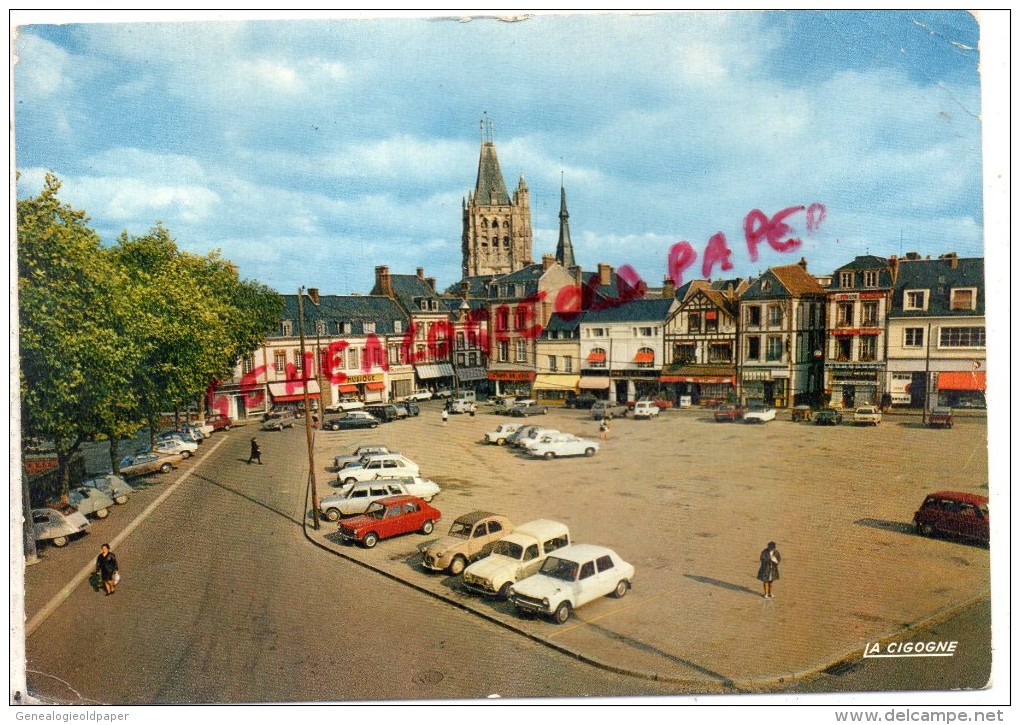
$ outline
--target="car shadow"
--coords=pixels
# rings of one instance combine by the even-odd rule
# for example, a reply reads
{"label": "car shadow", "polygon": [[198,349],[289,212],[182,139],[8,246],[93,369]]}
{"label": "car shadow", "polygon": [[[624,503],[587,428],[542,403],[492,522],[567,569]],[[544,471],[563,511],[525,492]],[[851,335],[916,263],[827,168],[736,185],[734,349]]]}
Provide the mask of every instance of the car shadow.
{"label": "car shadow", "polygon": [[916,533],[914,525],[898,521],[892,521],[868,518],[862,518],[853,523],[868,527],[891,532],[910,535],[916,535]]}
{"label": "car shadow", "polygon": [[700,583],[715,586],[732,591],[736,592],[749,594],[757,598],[761,596],[761,593],[748,587],[727,582],[709,577],[692,574],[685,574],[684,576]]}

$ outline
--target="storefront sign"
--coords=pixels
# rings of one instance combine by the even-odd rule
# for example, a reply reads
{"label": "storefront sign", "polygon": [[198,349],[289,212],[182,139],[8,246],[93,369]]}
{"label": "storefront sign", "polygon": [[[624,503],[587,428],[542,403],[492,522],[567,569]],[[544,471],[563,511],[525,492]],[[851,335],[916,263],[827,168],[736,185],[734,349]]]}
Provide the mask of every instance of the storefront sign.
{"label": "storefront sign", "polygon": [[610,376],[613,378],[645,378],[656,381],[659,379],[659,372],[653,369],[637,370],[614,370],[610,371]]}
{"label": "storefront sign", "polygon": [[347,375],[346,383],[357,384],[361,384],[371,382],[382,382],[384,379],[384,374],[380,373],[376,374]]}
{"label": "storefront sign", "polygon": [[529,382],[535,379],[537,373],[533,371],[488,371],[488,380],[493,381],[520,382]]}
{"label": "storefront sign", "polygon": [[876,383],[878,376],[877,371],[869,370],[833,370],[831,378],[833,382],[869,382]]}
{"label": "storefront sign", "polygon": [[753,381],[768,381],[772,379],[772,373],[768,370],[763,370],[759,371],[743,371],[742,376],[742,380],[746,382]]}

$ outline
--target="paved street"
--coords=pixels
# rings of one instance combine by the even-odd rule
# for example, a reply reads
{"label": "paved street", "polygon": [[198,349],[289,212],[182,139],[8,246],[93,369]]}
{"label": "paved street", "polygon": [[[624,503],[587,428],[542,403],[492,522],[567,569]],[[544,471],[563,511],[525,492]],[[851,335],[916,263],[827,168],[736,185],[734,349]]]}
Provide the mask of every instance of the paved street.
{"label": "paved street", "polygon": [[[871,639],[924,635],[926,627],[905,634],[903,628],[988,593],[988,549],[955,541],[922,539],[910,531],[909,519],[926,492],[942,487],[986,493],[985,420],[964,418],[952,431],[927,431],[912,418],[891,416],[878,428],[817,428],[782,420],[762,426],[716,424],[700,411],[671,412],[653,421],[615,420],[609,441],[595,458],[535,462],[478,442],[485,431],[508,419],[490,414],[455,416],[443,427],[435,402],[420,417],[366,431],[316,434],[320,494],[327,493],[325,468],[332,456],[365,442],[385,442],[415,460],[444,489],[434,503],[445,515],[436,532],[442,534],[457,515],[480,507],[507,514],[517,524],[540,516],[566,522],[576,541],[610,545],[638,569],[628,598],[591,603],[562,628],[543,620],[523,620],[502,603],[482,602],[459,593],[452,578],[424,573],[415,561],[418,534],[383,542],[370,552],[326,540],[332,524],[313,537],[328,548],[316,547],[301,534],[306,512],[304,434],[301,429],[260,435],[266,466],[245,466],[250,428],[216,435],[182,471],[194,470],[154,513],[116,547],[126,581],[111,599],[81,584],[27,641],[32,691],[62,701],[143,703],[406,699],[646,694],[786,689],[786,663],[802,663],[793,690],[874,689],[844,672],[812,674]],[[44,561],[28,570],[26,588],[29,620],[133,516],[183,473],[152,479],[147,489],[65,550],[44,549]],[[895,689],[981,686],[987,677],[988,632],[977,604],[956,619],[966,651],[940,678],[924,660],[898,662]],[[763,603],[755,576],[758,550],[773,538],[784,555],[776,599]],[[578,411],[560,411],[530,420],[584,435],[595,435],[595,425]],[[580,653],[586,660],[646,675],[617,674],[562,654],[552,647]],[[328,547],[392,576],[388,578],[337,556]],[[931,452],[949,441],[951,462]]]}

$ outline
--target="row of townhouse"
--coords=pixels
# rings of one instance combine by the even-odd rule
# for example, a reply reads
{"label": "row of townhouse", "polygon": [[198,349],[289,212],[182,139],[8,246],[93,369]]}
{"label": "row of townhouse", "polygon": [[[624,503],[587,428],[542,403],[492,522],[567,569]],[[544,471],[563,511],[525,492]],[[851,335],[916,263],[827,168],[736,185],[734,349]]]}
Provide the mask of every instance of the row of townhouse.
{"label": "row of townhouse", "polygon": [[[400,399],[419,388],[473,389],[481,393],[526,395],[555,406],[584,391],[617,401],[655,395],[706,406],[724,401],[765,400],[782,408],[807,403],[847,408],[866,402],[919,406],[939,400],[958,406],[983,406],[985,382],[985,345],[983,260],[944,255],[935,261],[910,254],[902,259],[865,255],[821,278],[808,274],[806,262],[770,268],[755,280],[693,281],[676,290],[668,280],[656,295],[602,263],[592,272],[565,266],[551,256],[509,274],[468,277],[441,294],[420,267],[414,275],[391,274],[386,266],[377,267],[370,295],[321,295],[311,288],[299,303],[297,295],[284,295],[284,318],[259,351],[239,363],[231,380],[217,384],[209,404],[237,418],[304,402],[305,384],[316,407],[354,398],[370,402]],[[304,319],[305,354],[301,355],[299,320]]]}

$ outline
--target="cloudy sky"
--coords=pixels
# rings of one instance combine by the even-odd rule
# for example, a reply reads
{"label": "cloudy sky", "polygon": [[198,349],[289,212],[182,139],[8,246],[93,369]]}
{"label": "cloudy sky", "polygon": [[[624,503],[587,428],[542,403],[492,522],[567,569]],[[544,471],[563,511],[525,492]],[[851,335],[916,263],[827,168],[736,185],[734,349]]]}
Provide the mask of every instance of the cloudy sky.
{"label": "cloudy sky", "polygon": [[[565,184],[576,256],[583,266],[631,264],[650,285],[662,283],[671,245],[687,240],[700,256],[685,278],[696,275],[707,239],[722,231],[732,250],[733,274],[746,275],[805,256],[814,273],[829,272],[861,253],[983,254],[979,24],[966,12],[789,12],[538,16],[516,22],[488,18],[247,20],[220,12],[225,22],[82,22],[59,25],[44,15],[19,28],[14,45],[15,148],[20,198],[38,193],[47,170],[61,178],[63,199],[87,211],[104,241],[165,223],[182,248],[202,253],[219,248],[242,272],[286,293],[305,285],[330,293],[368,292],[378,263],[404,274],[422,267],[444,287],[460,278],[461,199],[475,186],[482,114],[493,122],[496,147],[508,187],[523,173],[531,192],[535,259],[555,250],[560,180]],[[824,204],[826,216],[809,235],[803,212],[786,220],[803,245],[789,254],[761,246],[759,260],[751,262],[744,238],[744,218],[754,208],[770,215],[790,206]]]}

